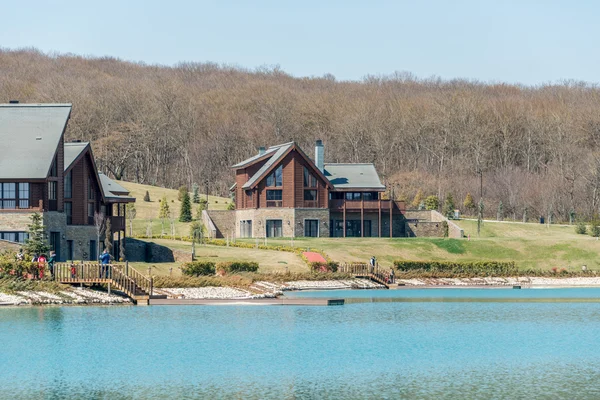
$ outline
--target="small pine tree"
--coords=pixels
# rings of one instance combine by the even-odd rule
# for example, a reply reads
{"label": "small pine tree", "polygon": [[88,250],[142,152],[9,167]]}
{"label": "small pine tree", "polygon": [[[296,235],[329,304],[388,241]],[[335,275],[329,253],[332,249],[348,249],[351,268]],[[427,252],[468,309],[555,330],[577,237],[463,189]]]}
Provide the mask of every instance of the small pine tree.
{"label": "small pine tree", "polygon": [[42,216],[38,213],[34,213],[30,218],[32,222],[28,226],[29,239],[25,242],[24,248],[26,252],[31,255],[36,254],[40,255],[48,252],[50,248],[45,238],[45,232],[44,228],[42,224]]}
{"label": "small pine tree", "polygon": [[453,198],[452,193],[448,193],[445,200],[444,205],[443,213],[448,219],[452,219],[454,217],[454,213],[455,205]]}
{"label": "small pine tree", "polygon": [[107,218],[106,220],[105,235],[105,239],[104,243],[105,247],[108,251],[108,254],[112,254],[113,240],[113,236],[110,218]]}
{"label": "small pine tree", "polygon": [[422,189],[418,189],[417,193],[416,193],[414,198],[412,202],[411,201],[411,206],[414,208],[418,208],[422,201],[424,201],[424,195]]}
{"label": "small pine tree", "polygon": [[467,193],[467,194],[464,200],[463,205],[466,210],[471,213],[476,209],[476,205],[472,196],[470,193]]}
{"label": "small pine tree", "polygon": [[123,237],[119,245],[120,252],[119,253],[119,261],[121,261],[122,262],[126,260],[126,256],[125,241]]}
{"label": "small pine tree", "polygon": [[146,202],[150,202],[151,201],[148,189],[145,194],[143,199],[145,203]]}
{"label": "small pine tree", "polygon": [[228,204],[227,209],[228,210],[235,210],[235,204],[232,202]]}
{"label": "small pine tree", "polygon": [[503,221],[504,215],[503,205],[502,201],[500,201],[498,206],[497,213],[497,220],[499,221]]}
{"label": "small pine tree", "polygon": [[578,234],[586,234],[587,232],[587,227],[584,221],[579,221],[576,226],[575,228],[575,232]]}
{"label": "small pine tree", "polygon": [[200,241],[200,240],[203,236],[204,228],[203,224],[198,221],[194,221],[190,226],[190,237],[191,235],[193,242]]}
{"label": "small pine tree", "polygon": [[163,219],[163,220],[169,218],[170,214],[170,212],[168,202],[165,194],[161,200],[161,201],[158,218]]}
{"label": "small pine tree", "polygon": [[418,208],[419,212],[420,211],[425,209],[425,203],[423,200],[419,203]]}
{"label": "small pine tree", "polygon": [[439,207],[439,199],[437,196],[433,195],[429,196],[425,199],[425,206],[427,210],[437,210]]}
{"label": "small pine tree", "polygon": [[183,195],[179,219],[180,222],[188,222],[192,221],[192,218],[191,205],[189,193],[186,190]]}
{"label": "small pine tree", "polygon": [[199,187],[195,182],[192,187],[193,194],[193,198],[192,200],[194,204],[199,204],[200,200]]}
{"label": "small pine tree", "polygon": [[178,199],[179,201],[183,201],[184,194],[188,194],[189,196],[188,190],[186,186],[181,186],[178,190]]}
{"label": "small pine tree", "polygon": [[569,224],[573,224],[576,218],[576,214],[574,209],[570,209],[569,214]]}
{"label": "small pine tree", "polygon": [[478,209],[478,216],[477,227],[477,231],[478,237],[480,234],[481,226],[483,225],[483,221],[484,205],[482,197],[479,202]]}
{"label": "small pine tree", "polygon": [[528,207],[526,207],[528,206],[524,207],[523,214],[523,221],[524,223],[528,222]]}

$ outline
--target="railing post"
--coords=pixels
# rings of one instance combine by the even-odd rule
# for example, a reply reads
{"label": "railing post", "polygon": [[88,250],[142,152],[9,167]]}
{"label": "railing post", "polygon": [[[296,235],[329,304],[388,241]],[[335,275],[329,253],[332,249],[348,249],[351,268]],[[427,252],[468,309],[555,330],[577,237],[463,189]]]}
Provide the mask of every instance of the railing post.
{"label": "railing post", "polygon": [[125,263],[125,276],[129,276],[129,265],[127,260]]}

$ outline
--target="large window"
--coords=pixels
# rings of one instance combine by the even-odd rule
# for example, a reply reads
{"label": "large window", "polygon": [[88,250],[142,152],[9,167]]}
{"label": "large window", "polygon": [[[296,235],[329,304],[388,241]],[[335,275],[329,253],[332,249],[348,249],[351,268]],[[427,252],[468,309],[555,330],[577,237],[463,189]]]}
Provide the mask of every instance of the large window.
{"label": "large window", "polygon": [[95,207],[94,203],[88,203],[88,225],[94,225],[94,219]]}
{"label": "large window", "polygon": [[65,198],[72,198],[72,171],[69,171],[64,177],[64,188]]}
{"label": "large window", "polygon": [[0,239],[9,241],[14,242],[24,243],[29,238],[29,234],[26,232],[0,232]]}
{"label": "large window", "polygon": [[16,199],[16,183],[2,183],[0,190],[0,208],[7,209],[15,209],[17,204]]}
{"label": "large window", "polygon": [[29,204],[30,188],[29,183],[18,183],[19,196],[19,208],[24,209],[25,209],[29,208]]}
{"label": "large window", "polygon": [[282,190],[267,190],[266,197],[266,203],[267,207],[281,207],[283,206],[282,201]]}
{"label": "large window", "polygon": [[240,237],[245,238],[251,238],[252,236],[252,220],[243,220],[241,221],[240,222]]}
{"label": "large window", "polygon": [[304,207],[317,207],[317,190],[311,189],[305,189],[304,192]]}
{"label": "large window", "polygon": [[64,206],[65,206],[66,221],[67,225],[71,225],[72,223],[72,202],[65,202]]}
{"label": "large window", "polygon": [[267,187],[281,187],[282,185],[282,166],[278,166],[267,178]]}
{"label": "large window", "polygon": [[57,182],[55,181],[49,181],[48,184],[48,193],[49,207],[49,211],[56,211],[57,209]]}
{"label": "large window", "polygon": [[50,176],[55,177],[59,176],[58,175],[58,159],[56,156],[53,160],[52,165],[51,164]]}
{"label": "large window", "polygon": [[306,219],[304,222],[305,232],[304,236],[309,237],[318,237],[319,235],[319,220],[315,219]]}
{"label": "large window", "polygon": [[281,237],[283,236],[282,231],[282,220],[268,220],[266,221],[267,237]]}
{"label": "large window", "polygon": [[361,198],[361,193],[359,192],[349,192],[345,193],[345,199],[348,200],[360,200]]}
{"label": "large window", "polygon": [[88,178],[88,200],[93,200],[94,198],[94,191],[93,180],[90,178]]}
{"label": "large window", "polygon": [[308,187],[312,188],[317,187],[317,179],[309,172],[308,168],[304,167],[304,187]]}

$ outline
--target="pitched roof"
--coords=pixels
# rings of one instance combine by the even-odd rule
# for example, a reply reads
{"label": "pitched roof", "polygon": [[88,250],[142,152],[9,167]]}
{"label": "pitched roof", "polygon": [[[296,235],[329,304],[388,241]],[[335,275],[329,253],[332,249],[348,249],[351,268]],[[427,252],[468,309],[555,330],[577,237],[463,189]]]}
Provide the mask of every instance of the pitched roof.
{"label": "pitched roof", "polygon": [[348,189],[370,189],[378,191],[385,190],[385,185],[381,184],[379,177],[375,168],[374,164],[370,163],[360,164],[328,164],[324,164],[325,175],[333,185],[335,189],[343,190]]}
{"label": "pitched roof", "polygon": [[271,147],[266,151],[270,154],[272,153],[271,157],[243,186],[242,188],[245,189],[251,188],[254,184],[258,182],[264,173],[273,165],[279,162],[284,157],[287,152],[294,144],[293,142]]}
{"label": "pitched roof", "polygon": [[84,151],[88,146],[90,142],[74,142],[70,143],[64,143],[64,170],[66,171],[73,163]]}
{"label": "pitched roof", "polygon": [[129,196],[129,191],[111,179],[103,173],[99,172],[98,174],[101,187],[102,191],[106,200],[114,200],[118,199],[123,200],[127,202],[135,202],[135,198]]}
{"label": "pitched roof", "polygon": [[9,151],[4,152],[0,158],[0,178],[7,179],[43,179],[47,176],[71,112],[71,104],[0,104],[0,141]]}
{"label": "pitched roof", "polygon": [[241,168],[254,163],[255,162],[265,157],[265,158],[277,150],[277,146],[272,146],[274,147],[270,147],[262,154],[260,154],[260,153],[245,160],[232,166],[232,168]]}

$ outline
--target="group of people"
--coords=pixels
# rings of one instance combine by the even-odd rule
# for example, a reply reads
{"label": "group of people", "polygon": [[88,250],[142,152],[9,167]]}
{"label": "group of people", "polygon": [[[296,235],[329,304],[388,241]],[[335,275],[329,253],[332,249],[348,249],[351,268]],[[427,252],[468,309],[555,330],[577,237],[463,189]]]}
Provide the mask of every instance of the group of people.
{"label": "group of people", "polygon": [[[37,253],[32,256],[31,262],[38,264],[37,268],[34,272],[34,278],[39,279],[43,279],[45,275],[47,264],[50,276],[54,276],[54,267],[56,260],[56,255],[55,251],[49,251],[49,258],[43,253],[38,255]],[[15,257],[17,261],[24,261],[25,255],[21,247]]]}
{"label": "group of people", "polygon": [[[394,283],[395,279],[395,275],[393,267],[389,272],[384,274],[384,276],[386,283],[390,284]],[[375,273],[375,268],[377,265],[377,261],[375,256],[372,256],[370,260],[369,261],[370,269],[370,273],[373,274]]]}
{"label": "group of people", "polygon": [[[37,267],[34,271],[34,279],[43,279],[45,275],[47,265],[50,277],[54,276],[54,270],[56,259],[56,255],[55,251],[49,251],[49,258],[43,253],[38,255],[37,253],[32,256],[31,263],[37,263]],[[99,260],[102,266],[101,269],[101,276],[108,278],[109,276],[109,265],[111,260],[111,256],[105,248],[103,252],[99,257]],[[21,247],[15,256],[16,261],[25,261],[25,253]],[[75,268],[74,265],[71,269],[71,277],[75,278]]]}

